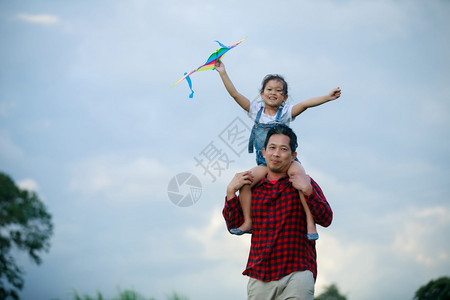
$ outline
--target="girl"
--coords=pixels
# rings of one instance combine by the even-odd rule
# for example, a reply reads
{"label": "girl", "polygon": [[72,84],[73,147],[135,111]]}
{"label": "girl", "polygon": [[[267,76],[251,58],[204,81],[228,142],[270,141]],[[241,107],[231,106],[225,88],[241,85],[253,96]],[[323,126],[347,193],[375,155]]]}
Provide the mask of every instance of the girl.
{"label": "girl", "polygon": [[[225,87],[230,95],[249,115],[255,121],[250,138],[249,145],[249,152],[253,152],[254,147],[256,150],[256,156],[257,166],[251,170],[254,179],[252,185],[246,185],[241,189],[239,194],[244,217],[244,223],[238,228],[230,229],[231,234],[241,235],[245,233],[251,233],[252,226],[251,211],[251,188],[263,178],[267,173],[265,160],[262,154],[262,150],[268,130],[272,127],[280,123],[288,125],[290,121],[303,112],[308,108],[320,105],[340,97],[341,91],[339,87],[335,88],[328,94],[323,96],[311,98],[294,105],[286,105],[285,102],[288,97],[288,87],[284,78],[278,75],[268,75],[264,78],[260,92],[263,102],[257,101],[251,101],[236,90],[228,75],[222,62],[218,61],[215,65],[215,68],[219,73]],[[303,193],[309,194],[312,190],[310,181],[299,161],[295,161],[291,165],[288,171],[289,177],[298,176],[302,179],[302,183],[303,188],[299,191],[302,205],[306,215],[307,223],[307,236],[309,240],[318,240],[318,235],[315,223],[308,206],[304,198]]]}

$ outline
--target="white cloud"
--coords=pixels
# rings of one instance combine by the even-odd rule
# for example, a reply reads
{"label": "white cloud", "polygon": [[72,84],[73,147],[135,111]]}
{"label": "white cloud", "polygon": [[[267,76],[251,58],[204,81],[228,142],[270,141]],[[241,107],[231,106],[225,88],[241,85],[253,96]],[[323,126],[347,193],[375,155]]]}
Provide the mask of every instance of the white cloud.
{"label": "white cloud", "polygon": [[[192,226],[186,229],[185,233],[186,239],[190,241],[198,247],[199,251],[194,257],[205,266],[200,272],[191,277],[185,288],[193,298],[199,298],[212,299],[214,295],[221,294],[224,299],[233,299],[245,297],[248,277],[242,275],[242,272],[245,268],[247,262],[250,245],[250,235],[238,236],[234,236],[227,232],[225,222],[222,216],[222,207],[215,207],[206,214],[207,218],[206,223],[196,227]],[[208,281],[209,291],[199,291],[191,286],[190,282],[196,279],[198,283]],[[216,283],[219,278],[220,284]]]}
{"label": "white cloud", "polygon": [[[447,207],[437,206],[424,209],[412,208],[405,211],[395,212],[387,216],[370,220],[370,230],[366,230],[365,235],[354,235],[350,231],[347,236],[340,235],[332,228],[320,231],[320,238],[317,244],[319,265],[319,273],[317,285],[317,295],[321,292],[326,285],[336,282],[342,293],[351,292],[350,299],[380,299],[395,298],[392,293],[396,293],[388,283],[384,283],[383,294],[373,295],[369,294],[371,286],[379,284],[383,277],[388,275],[393,278],[401,278],[396,284],[410,289],[410,294],[420,287],[422,283],[446,273],[450,266],[450,242],[446,237],[450,227],[450,211]],[[404,288],[402,298],[410,296]],[[414,278],[410,278],[411,274],[415,274]],[[362,228],[367,228],[363,224]],[[355,282],[359,282],[356,287]]]}
{"label": "white cloud", "polygon": [[109,202],[120,203],[136,203],[153,199],[168,198],[161,192],[167,192],[167,188],[160,188],[167,186],[171,174],[170,169],[155,159],[141,156],[132,158],[113,155],[105,155],[88,159],[75,164],[71,167],[72,173],[72,179],[70,183],[70,187],[73,191],[77,191],[84,195],[96,195],[100,199],[104,199]]}
{"label": "white cloud", "polygon": [[[191,227],[186,230],[187,237],[196,241],[202,246],[203,251],[200,255],[204,258],[212,260],[225,260],[229,262],[235,262],[242,263],[242,258],[249,251],[250,239],[249,234],[238,238],[227,233],[225,222],[222,216],[222,208],[216,207],[210,215],[209,224],[202,224],[202,228]],[[245,266],[242,264],[242,271]]]}
{"label": "white cloud", "polygon": [[36,192],[39,190],[39,186],[35,180],[31,179],[24,179],[20,181],[17,184],[20,188],[26,190]]}
{"label": "white cloud", "polygon": [[22,13],[17,15],[17,19],[29,23],[45,25],[54,25],[60,22],[60,19],[56,16],[48,14],[28,14]]}
{"label": "white cloud", "polygon": [[[400,214],[402,222],[396,226],[394,241],[392,246],[394,251],[404,258],[408,258],[416,263],[421,267],[425,269],[431,269],[445,265],[450,266],[450,241],[445,237],[450,228],[450,210],[442,206],[436,206],[423,209],[410,209],[406,212]],[[399,216],[396,216],[392,219],[399,219]]]}

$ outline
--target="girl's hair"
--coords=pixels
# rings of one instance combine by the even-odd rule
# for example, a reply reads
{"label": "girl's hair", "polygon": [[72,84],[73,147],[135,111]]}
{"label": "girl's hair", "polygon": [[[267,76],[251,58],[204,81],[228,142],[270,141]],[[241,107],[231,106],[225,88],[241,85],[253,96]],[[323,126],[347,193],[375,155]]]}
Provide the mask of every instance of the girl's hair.
{"label": "girl's hair", "polygon": [[280,75],[274,74],[270,74],[265,76],[262,82],[262,87],[260,91],[262,93],[264,90],[267,84],[270,80],[276,80],[280,81],[283,85],[283,95],[287,95],[288,93],[288,85],[284,78]]}

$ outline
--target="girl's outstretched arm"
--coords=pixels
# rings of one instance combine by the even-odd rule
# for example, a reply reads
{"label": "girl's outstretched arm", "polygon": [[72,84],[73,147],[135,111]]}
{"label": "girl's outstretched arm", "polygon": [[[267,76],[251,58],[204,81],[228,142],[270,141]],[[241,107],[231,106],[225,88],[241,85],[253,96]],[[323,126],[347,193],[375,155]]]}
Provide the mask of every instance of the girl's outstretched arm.
{"label": "girl's outstretched arm", "polygon": [[294,118],[303,112],[308,108],[318,106],[325,103],[329,101],[335,100],[339,98],[341,94],[341,91],[339,87],[335,88],[334,88],[331,92],[326,95],[310,98],[299,103],[293,106],[292,111],[292,118]]}
{"label": "girl's outstretched arm", "polygon": [[216,61],[215,68],[218,72],[226,89],[230,95],[242,108],[248,112],[250,107],[250,100],[238,92],[234,86],[225,69],[225,68],[224,64],[220,61]]}

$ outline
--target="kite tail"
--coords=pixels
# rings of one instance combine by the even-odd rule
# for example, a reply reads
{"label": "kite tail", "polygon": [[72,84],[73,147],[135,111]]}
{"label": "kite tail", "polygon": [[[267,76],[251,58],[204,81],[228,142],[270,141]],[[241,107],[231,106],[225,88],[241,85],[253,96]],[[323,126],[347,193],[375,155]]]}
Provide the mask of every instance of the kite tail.
{"label": "kite tail", "polygon": [[[187,75],[186,80],[188,83],[189,87],[191,91],[191,95],[190,93],[189,98],[193,98],[194,92],[192,88],[192,82],[189,76],[188,77]],[[188,73],[184,73],[185,76]]]}

